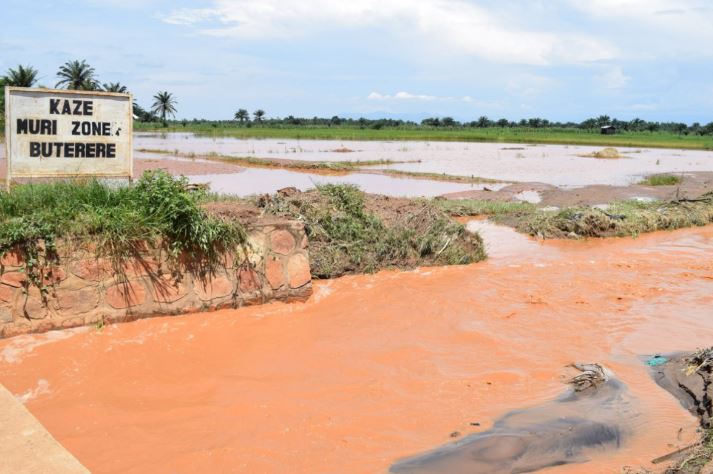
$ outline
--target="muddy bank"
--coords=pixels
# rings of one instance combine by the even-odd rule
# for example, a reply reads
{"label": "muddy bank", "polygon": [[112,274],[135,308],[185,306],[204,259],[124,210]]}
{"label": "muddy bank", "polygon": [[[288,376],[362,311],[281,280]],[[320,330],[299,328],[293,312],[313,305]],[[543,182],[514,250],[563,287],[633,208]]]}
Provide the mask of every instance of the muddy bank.
{"label": "muddy bank", "polygon": [[264,195],[251,200],[216,202],[208,206],[209,211],[224,217],[240,216],[244,218],[250,211],[251,204],[255,214],[286,218],[303,222],[309,240],[312,275],[317,278],[330,278],[349,274],[370,273],[389,268],[410,269],[420,266],[468,264],[485,259],[483,243],[477,233],[467,232],[464,226],[453,219],[430,201],[399,198],[367,194],[352,186],[324,185],[315,190],[301,192],[294,188],[286,188],[273,195]]}
{"label": "muddy bank", "polygon": [[562,465],[587,462],[592,454],[598,454],[619,448],[631,431],[636,412],[632,407],[625,386],[607,370],[596,364],[576,365],[580,372],[570,382],[575,386],[557,400],[537,407],[514,411],[497,420],[490,430],[470,435],[461,440],[428,453],[398,462],[389,471],[395,474],[470,474],[525,473]]}
{"label": "muddy bank", "polygon": [[690,353],[672,353],[650,359],[654,365],[651,370],[653,377],[658,385],[666,390],[680,402],[681,406],[698,418],[701,427],[700,440],[682,449],[674,451],[658,459],[674,462],[666,471],[667,474],[695,474],[713,472],[713,348],[709,348]]}
{"label": "muddy bank", "polygon": [[[169,159],[159,156],[153,156],[149,154],[138,154],[134,160],[134,176],[137,177],[147,170],[162,169],[176,176],[180,175],[193,176],[211,175],[239,173],[245,169],[233,164],[203,160],[173,159]],[[4,181],[6,177],[6,173],[7,163],[4,157],[0,157],[0,181]]]}
{"label": "muddy bank", "polygon": [[693,199],[713,190],[713,172],[690,172],[679,175],[684,177],[679,185],[648,186],[639,184],[633,184],[625,186],[599,185],[590,185],[573,188],[563,188],[543,183],[518,183],[506,186],[496,190],[477,190],[446,194],[442,197],[449,199],[477,199],[499,201],[503,202],[521,200],[524,192],[538,193],[537,207],[556,207],[560,208],[580,206],[590,206],[607,204],[613,201],[636,199],[645,199],[665,201],[677,198],[688,198]]}

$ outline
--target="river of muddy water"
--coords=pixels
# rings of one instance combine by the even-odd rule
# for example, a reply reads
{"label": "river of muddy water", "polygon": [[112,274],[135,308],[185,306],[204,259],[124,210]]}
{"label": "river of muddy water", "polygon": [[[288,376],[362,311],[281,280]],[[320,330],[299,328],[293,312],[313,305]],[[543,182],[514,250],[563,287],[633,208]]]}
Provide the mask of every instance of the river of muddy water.
{"label": "river of muddy water", "polygon": [[542,469],[548,473],[619,473],[624,465],[660,469],[649,461],[695,440],[697,421],[652,380],[643,358],[661,352],[695,349],[713,344],[713,227],[650,234],[644,237],[583,242],[535,242],[508,229],[477,222],[468,225],[483,232],[491,259],[474,265],[388,272],[317,282],[315,293],[307,303],[269,305],[183,316],[155,318],[97,329],[82,329],[0,340],[0,381],[19,397],[59,441],[93,472],[384,473],[401,460],[492,428],[494,423],[515,409],[541,410],[567,393],[565,365],[575,362],[597,362],[608,368],[622,385],[624,397],[615,404],[589,402],[583,415],[591,419],[614,420],[622,427],[619,445],[586,451],[578,463]]}

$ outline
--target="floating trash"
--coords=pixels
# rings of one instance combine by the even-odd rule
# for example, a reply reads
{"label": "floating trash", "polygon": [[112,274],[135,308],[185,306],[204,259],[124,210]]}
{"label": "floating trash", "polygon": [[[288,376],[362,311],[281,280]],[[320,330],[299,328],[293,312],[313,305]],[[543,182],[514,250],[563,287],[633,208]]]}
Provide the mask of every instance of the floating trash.
{"label": "floating trash", "polygon": [[655,355],[647,360],[647,365],[652,367],[657,366],[659,366],[664,364],[669,361],[668,360],[667,358],[660,355]]}

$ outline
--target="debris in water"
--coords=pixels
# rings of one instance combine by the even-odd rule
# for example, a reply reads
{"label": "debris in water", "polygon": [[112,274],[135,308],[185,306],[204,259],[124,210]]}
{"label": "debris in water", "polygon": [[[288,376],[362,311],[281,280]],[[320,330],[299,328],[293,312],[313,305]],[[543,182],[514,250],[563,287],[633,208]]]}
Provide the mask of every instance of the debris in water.
{"label": "debris in water", "polygon": [[598,364],[595,363],[591,364],[572,364],[571,366],[582,373],[570,379],[568,383],[571,384],[576,392],[581,392],[590,388],[595,388],[600,384],[607,382],[608,378],[603,367]]}
{"label": "debris in water", "polygon": [[668,362],[668,358],[665,357],[657,354],[646,361],[647,365],[652,367],[662,365]]}

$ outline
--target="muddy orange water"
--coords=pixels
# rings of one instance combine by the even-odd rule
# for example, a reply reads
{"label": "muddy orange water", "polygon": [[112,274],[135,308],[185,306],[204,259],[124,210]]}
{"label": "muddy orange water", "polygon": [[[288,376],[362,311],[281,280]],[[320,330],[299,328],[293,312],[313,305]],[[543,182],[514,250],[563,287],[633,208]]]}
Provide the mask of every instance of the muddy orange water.
{"label": "muddy orange water", "polygon": [[651,380],[640,356],[713,344],[713,227],[605,241],[536,243],[510,231],[479,222],[492,256],[488,262],[467,266],[391,272],[319,282],[309,303],[277,304],[177,317],[156,318],[122,325],[21,337],[0,342],[0,381],[21,398],[53,435],[94,472],[385,473],[396,460],[449,443],[452,431],[466,434],[488,429],[493,421],[511,410],[542,405],[565,393],[563,366],[572,362],[598,362],[607,366],[626,385],[631,402],[630,431],[620,448],[593,454],[587,463],[546,469],[548,473],[618,473],[624,465],[654,467],[648,461],[694,440],[696,421]]}

